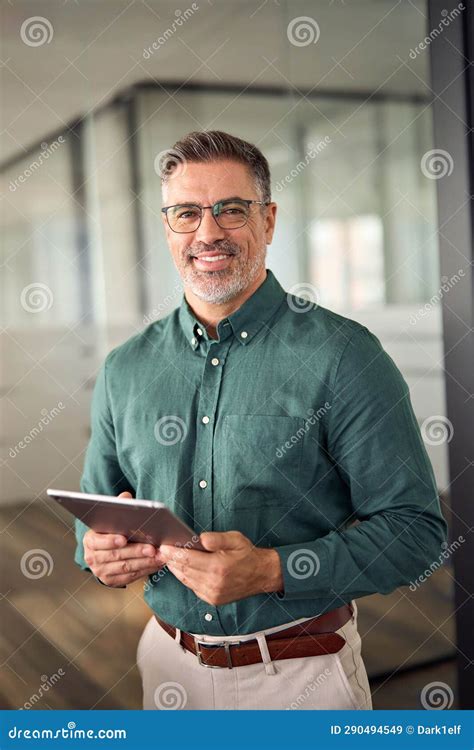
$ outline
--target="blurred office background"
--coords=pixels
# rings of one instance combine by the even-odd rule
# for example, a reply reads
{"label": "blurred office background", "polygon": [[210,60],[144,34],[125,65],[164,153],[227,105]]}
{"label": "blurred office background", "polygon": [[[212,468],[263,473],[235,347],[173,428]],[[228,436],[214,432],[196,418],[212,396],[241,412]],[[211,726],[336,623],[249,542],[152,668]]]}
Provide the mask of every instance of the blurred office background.
{"label": "blurred office background", "polygon": [[[44,499],[46,487],[78,489],[89,432],[90,400],[96,372],[109,350],[180,304],[183,293],[166,245],[160,217],[161,197],[157,166],[161,152],[191,129],[223,129],[258,144],[270,161],[279,213],[277,232],[267,262],[285,288],[294,287],[336,311],[360,321],[377,334],[407,380],[415,410],[436,475],[445,514],[449,517],[449,444],[451,425],[446,411],[441,300],[460,280],[440,276],[437,232],[436,169],[450,170],[449,160],[435,163],[428,49],[417,49],[428,32],[427,2],[386,0],[271,2],[229,0],[188,4],[134,0],[65,2],[15,0],[3,6],[1,162],[1,297],[2,341],[0,462],[2,547],[4,551],[1,580],[4,633],[1,640],[3,675],[0,685],[1,707],[20,708],[61,668],[66,674],[32,703],[37,708],[140,708],[140,683],[134,663],[135,647],[148,615],[139,583],[123,592],[101,588],[73,565],[74,538],[70,521]],[[457,706],[455,663],[456,641],[453,612],[453,551],[422,586],[359,601],[361,635],[376,708],[418,708],[424,686],[439,679],[450,688]],[[459,252],[458,267],[461,278],[467,259]],[[27,569],[37,555],[37,572]]]}

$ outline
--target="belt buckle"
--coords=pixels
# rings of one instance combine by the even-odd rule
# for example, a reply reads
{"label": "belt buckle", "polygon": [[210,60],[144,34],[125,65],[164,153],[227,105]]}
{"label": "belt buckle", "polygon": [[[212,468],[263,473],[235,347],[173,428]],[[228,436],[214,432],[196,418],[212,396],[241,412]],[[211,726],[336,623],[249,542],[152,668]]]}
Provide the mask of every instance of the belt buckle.
{"label": "belt buckle", "polygon": [[[238,645],[241,641],[229,642],[225,641],[216,643],[211,643],[195,639],[196,654],[199,664],[207,668],[219,669],[224,668],[232,669],[233,667],[230,649],[230,645]],[[227,662],[226,666],[208,664],[202,660],[202,654],[200,646],[204,646],[207,648],[224,648],[226,654]]]}

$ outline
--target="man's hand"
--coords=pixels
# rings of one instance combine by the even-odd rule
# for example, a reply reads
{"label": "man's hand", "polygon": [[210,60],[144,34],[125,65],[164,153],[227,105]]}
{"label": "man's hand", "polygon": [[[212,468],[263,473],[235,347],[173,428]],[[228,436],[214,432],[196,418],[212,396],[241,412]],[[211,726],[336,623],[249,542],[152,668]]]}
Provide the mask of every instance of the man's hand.
{"label": "man's hand", "polygon": [[[156,547],[150,544],[127,542],[126,536],[115,534],[98,533],[90,530],[85,533],[83,540],[84,548],[84,559],[91,570],[99,579],[109,586],[118,587],[128,584],[155,572],[162,567],[163,563]],[[133,498],[130,492],[122,492],[118,497]]]}
{"label": "man's hand", "polygon": [[238,531],[229,532],[205,532],[200,535],[200,540],[203,546],[209,552],[177,548],[171,545],[160,545],[159,550],[162,559],[167,565],[169,570],[185,585],[193,590],[196,596],[214,606],[222,605],[257,594],[283,590],[283,580],[279,555],[276,550],[255,547],[248,538]]}

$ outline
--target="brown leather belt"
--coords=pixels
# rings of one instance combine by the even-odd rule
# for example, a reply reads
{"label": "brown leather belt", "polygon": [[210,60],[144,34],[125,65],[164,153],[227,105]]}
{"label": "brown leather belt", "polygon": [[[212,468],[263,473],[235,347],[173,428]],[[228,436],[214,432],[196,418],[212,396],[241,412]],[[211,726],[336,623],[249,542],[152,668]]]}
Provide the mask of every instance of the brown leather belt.
{"label": "brown leather belt", "polygon": [[[345,639],[335,631],[342,627],[353,615],[352,604],[346,604],[334,610],[266,636],[268,650],[272,661],[282,659],[312,656],[338,652],[345,644]],[[200,664],[213,668],[230,668],[263,662],[259,645],[256,639],[241,641],[235,635],[235,641],[226,641],[211,643],[200,641],[188,632],[180,631],[180,644],[187,650],[196,655]],[[172,638],[176,639],[176,628],[162,620],[155,614],[156,621]]]}

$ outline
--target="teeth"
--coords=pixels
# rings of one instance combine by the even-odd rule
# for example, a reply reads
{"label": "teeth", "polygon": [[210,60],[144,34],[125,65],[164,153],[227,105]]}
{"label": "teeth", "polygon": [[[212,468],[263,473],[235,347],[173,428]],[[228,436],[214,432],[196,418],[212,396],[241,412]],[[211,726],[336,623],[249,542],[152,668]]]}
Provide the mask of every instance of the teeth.
{"label": "teeth", "polygon": [[225,255],[219,255],[217,256],[201,256],[197,259],[202,260],[204,260],[210,262],[218,261],[219,260],[224,259],[229,256]]}

